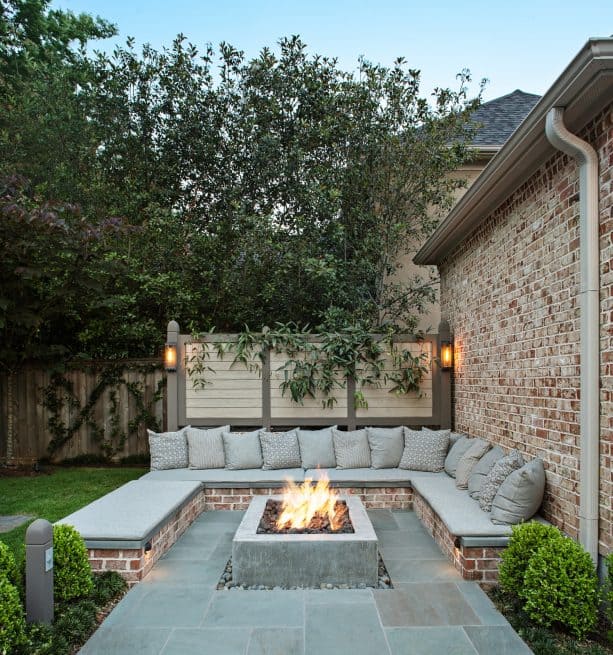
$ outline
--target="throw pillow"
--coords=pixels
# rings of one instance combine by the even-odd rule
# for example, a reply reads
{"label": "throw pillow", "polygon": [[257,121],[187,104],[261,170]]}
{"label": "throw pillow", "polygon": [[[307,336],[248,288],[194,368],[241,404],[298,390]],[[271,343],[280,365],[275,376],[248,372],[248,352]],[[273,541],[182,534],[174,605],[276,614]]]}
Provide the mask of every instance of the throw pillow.
{"label": "throw pillow", "polygon": [[203,469],[224,468],[225,462],[222,433],[230,430],[230,426],[226,425],[218,428],[204,429],[195,428],[191,427],[186,430],[186,434],[188,446],[188,460],[190,469]]}
{"label": "throw pillow", "polygon": [[491,444],[484,440],[480,439],[473,439],[469,448],[460,458],[456,470],[456,486],[460,489],[467,489],[470,475],[475,465],[486,453],[491,448]]}
{"label": "throw pillow", "polygon": [[263,462],[260,440],[260,430],[256,430],[249,432],[224,432],[222,436],[225,459],[225,467],[230,470],[255,469],[262,468]]}
{"label": "throw pillow", "polygon": [[464,453],[472,446],[472,440],[467,436],[463,436],[450,448],[445,460],[444,469],[448,475],[455,478],[457,466],[460,459]]}
{"label": "throw pillow", "polygon": [[449,431],[414,430],[404,427],[405,446],[398,468],[420,471],[439,472],[443,470],[449,442]]}
{"label": "throw pillow", "polygon": [[457,441],[464,437],[468,437],[469,436],[463,433],[453,432],[453,430],[450,434],[449,443],[449,447],[453,446]]}
{"label": "throw pillow", "polygon": [[494,446],[478,461],[472,470],[468,482],[468,491],[470,496],[475,499],[478,499],[482,485],[489,472],[497,461],[504,457],[504,451],[498,446]]}
{"label": "throw pillow", "polygon": [[318,468],[335,468],[337,464],[334,451],[332,432],[337,426],[330,427],[318,430],[298,430],[298,436],[301,458],[301,464],[304,469]]}
{"label": "throw pillow", "polygon": [[371,466],[376,469],[387,468],[394,468],[398,467],[404,448],[404,435],[403,426],[391,428],[366,428],[371,455]]}
{"label": "throw pillow", "polygon": [[188,464],[188,454],[186,437],[185,433],[186,427],[178,431],[162,433],[158,433],[148,430],[149,445],[151,462],[150,466],[151,470],[162,470],[180,468],[187,468]]}
{"label": "throw pillow", "polygon": [[334,450],[338,469],[361,468],[369,468],[371,464],[371,458],[366,429],[351,431],[343,431],[332,429]]}
{"label": "throw pillow", "polygon": [[448,432],[449,436],[449,448],[451,448],[459,439],[463,437],[468,437],[464,433],[460,433],[454,432],[450,430],[434,430],[423,425],[422,431],[431,432]]}
{"label": "throw pillow", "polygon": [[262,449],[263,463],[263,470],[268,470],[290,468],[297,468],[301,467],[300,449],[298,439],[298,431],[295,429],[287,432],[268,432],[264,431],[260,432],[260,441]]}
{"label": "throw pillow", "polygon": [[484,481],[479,494],[479,504],[482,510],[487,512],[491,511],[492,502],[498,490],[507,477],[514,471],[521,468],[526,463],[519,451],[514,449],[507,455],[494,464],[494,465],[487,475]]}
{"label": "throw pillow", "polygon": [[530,519],[538,510],[542,502],[545,488],[545,472],[542,459],[538,458],[526,464],[521,468],[512,472],[501,485],[492,503],[491,514],[492,523],[513,525]]}

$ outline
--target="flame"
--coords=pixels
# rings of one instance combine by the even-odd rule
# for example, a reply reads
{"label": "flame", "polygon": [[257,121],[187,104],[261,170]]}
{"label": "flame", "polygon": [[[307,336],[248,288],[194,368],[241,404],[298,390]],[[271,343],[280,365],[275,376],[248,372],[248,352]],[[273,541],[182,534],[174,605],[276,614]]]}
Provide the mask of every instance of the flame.
{"label": "flame", "polygon": [[324,476],[312,487],[312,478],[306,478],[302,484],[298,485],[291,480],[287,479],[287,486],[283,489],[282,512],[276,524],[278,530],[289,528],[296,529],[306,529],[315,515],[327,515],[332,530],[339,530],[342,526],[341,514],[337,514],[336,505],[339,496],[335,491],[329,488],[329,479]]}

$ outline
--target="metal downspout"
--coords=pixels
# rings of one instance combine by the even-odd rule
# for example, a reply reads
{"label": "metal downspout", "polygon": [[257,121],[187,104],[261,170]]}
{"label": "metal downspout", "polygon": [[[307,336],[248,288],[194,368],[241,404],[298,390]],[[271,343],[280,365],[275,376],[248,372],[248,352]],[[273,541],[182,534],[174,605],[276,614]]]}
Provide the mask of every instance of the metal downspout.
{"label": "metal downspout", "polygon": [[580,437],[580,478],[579,539],[597,566],[598,562],[599,484],[599,442],[600,436],[599,413],[599,335],[600,322],[599,297],[599,192],[598,157],[591,145],[569,132],[564,123],[564,107],[554,107],[548,112],[546,120],[546,136],[553,146],[576,159],[579,165],[580,227]]}

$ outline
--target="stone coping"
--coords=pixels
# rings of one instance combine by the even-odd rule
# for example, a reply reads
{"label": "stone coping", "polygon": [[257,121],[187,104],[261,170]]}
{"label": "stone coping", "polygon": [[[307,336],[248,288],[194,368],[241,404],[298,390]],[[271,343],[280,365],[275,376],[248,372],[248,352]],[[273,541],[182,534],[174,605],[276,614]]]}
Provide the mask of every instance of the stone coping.
{"label": "stone coping", "polygon": [[167,523],[170,516],[193,499],[202,489],[201,483],[194,481],[171,481],[161,484],[157,482],[139,479],[129,482],[55,523],[72,525],[80,533],[88,548],[142,548]]}

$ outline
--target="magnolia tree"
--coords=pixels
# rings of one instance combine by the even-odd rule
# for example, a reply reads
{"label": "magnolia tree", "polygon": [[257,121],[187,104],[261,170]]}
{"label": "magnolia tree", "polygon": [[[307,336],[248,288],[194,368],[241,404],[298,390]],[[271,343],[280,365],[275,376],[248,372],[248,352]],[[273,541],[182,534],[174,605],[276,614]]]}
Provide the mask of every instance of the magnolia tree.
{"label": "magnolia tree", "polygon": [[[78,203],[81,213],[94,223],[116,215],[138,230],[128,230],[111,244],[107,238],[90,267],[99,266],[97,297],[71,294],[62,309],[79,320],[63,344],[70,355],[113,356],[152,354],[159,347],[160,327],[173,316],[184,324],[228,330],[287,321],[330,329],[357,322],[372,330],[385,323],[414,326],[416,315],[433,295],[429,283],[397,274],[400,258],[431,232],[459,182],[449,175],[469,157],[470,115],[480,98],[468,99],[469,74],[460,73],[457,90],[438,89],[428,98],[419,93],[419,73],[399,58],[390,68],[360,60],[357,72],[341,71],[335,60],[310,54],[298,36],[281,40],[274,51],[266,48],[253,60],[227,44],[198,50],[180,35],[170,47],[159,52],[147,46],[138,54],[130,43],[109,55],[87,56],[82,44],[113,32],[107,23],[74,17],[82,31],[58,46],[51,67],[37,50],[26,75],[17,67],[3,70],[2,103],[15,109],[3,118],[0,158],[4,172],[25,174],[42,200]],[[2,2],[4,27],[13,34],[12,51],[19,51],[19,14],[5,7],[37,7],[42,16],[51,16],[46,3],[32,0]],[[110,262],[121,274],[109,274]],[[56,21],[67,15],[53,11]]]}

